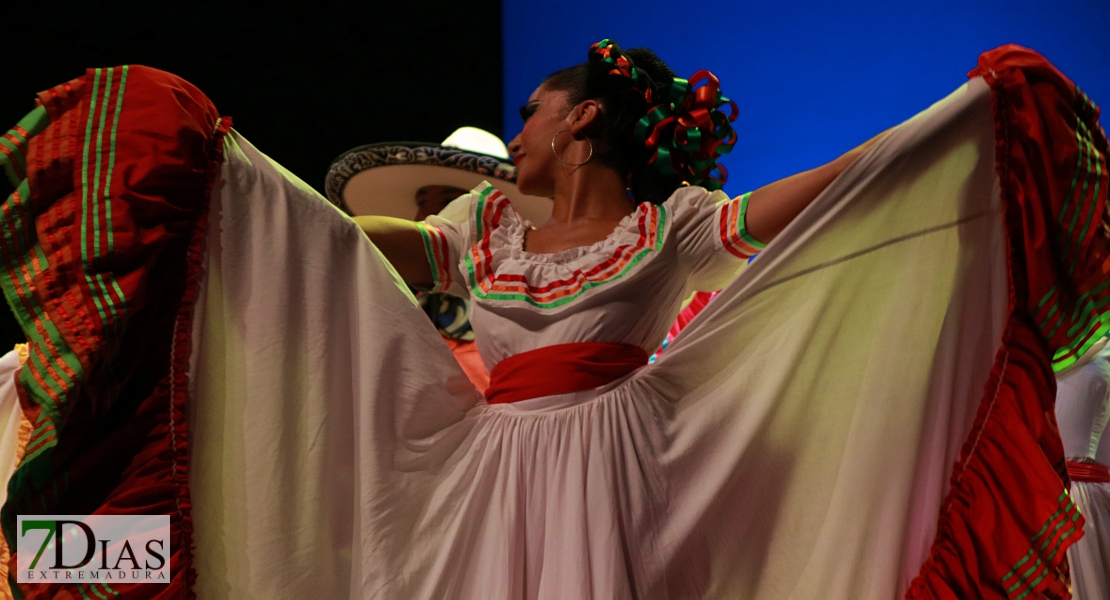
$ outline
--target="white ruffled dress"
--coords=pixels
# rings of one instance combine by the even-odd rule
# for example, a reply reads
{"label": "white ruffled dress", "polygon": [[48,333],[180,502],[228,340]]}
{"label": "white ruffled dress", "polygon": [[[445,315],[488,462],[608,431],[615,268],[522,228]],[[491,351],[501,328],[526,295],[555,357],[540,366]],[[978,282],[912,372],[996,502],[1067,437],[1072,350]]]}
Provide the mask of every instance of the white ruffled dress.
{"label": "white ruffled dress", "polygon": [[617,342],[655,351],[691,291],[724,288],[655,362],[597,389],[490,405],[468,380],[389,263],[352,222],[233,132],[225,141],[225,162],[212,197],[203,284],[195,315],[190,373],[190,477],[198,598],[607,600],[699,598],[889,600],[903,594],[930,554],[950,474],[974,420],[1003,330],[1009,291],[994,154],[990,88],[976,80],[899,128],[850,167],[746,268],[744,257],[757,249],[742,231],[744,199],[685,187],[661,205],[642,205],[598,244],[549,255],[529,254],[521,246],[527,226],[495,189],[482,186],[424,224],[437,289],[470,297],[477,346],[487,367],[531,349],[576,342]]}

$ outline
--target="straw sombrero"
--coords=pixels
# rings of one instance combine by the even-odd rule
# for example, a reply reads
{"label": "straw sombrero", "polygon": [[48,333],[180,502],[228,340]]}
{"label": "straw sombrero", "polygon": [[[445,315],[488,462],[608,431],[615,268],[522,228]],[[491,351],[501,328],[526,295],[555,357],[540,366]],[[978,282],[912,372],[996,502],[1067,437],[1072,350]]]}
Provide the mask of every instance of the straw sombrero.
{"label": "straw sombrero", "polygon": [[538,224],[550,218],[552,207],[551,199],[521,194],[515,183],[516,174],[504,143],[491,133],[472,127],[464,127],[457,130],[441,144],[422,142],[387,142],[360,146],[345,153],[333,161],[324,186],[329,200],[351,215],[377,215],[411,219],[416,212],[415,193],[422,187],[430,185],[445,185],[470,190],[485,180],[507,196],[516,210],[525,218]]}

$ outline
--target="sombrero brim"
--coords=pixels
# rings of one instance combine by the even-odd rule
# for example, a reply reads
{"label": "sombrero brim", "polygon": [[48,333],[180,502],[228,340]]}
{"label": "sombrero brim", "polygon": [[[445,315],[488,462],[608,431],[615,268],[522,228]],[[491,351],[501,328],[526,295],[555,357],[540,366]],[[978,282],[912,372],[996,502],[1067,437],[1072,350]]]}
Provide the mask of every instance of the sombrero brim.
{"label": "sombrero brim", "polygon": [[343,154],[331,164],[325,186],[328,199],[351,215],[377,215],[412,219],[416,213],[415,194],[422,187],[430,185],[445,185],[470,190],[485,180],[505,194],[517,212],[533,223],[542,223],[550,218],[552,203],[551,199],[521,194],[515,183],[515,170],[512,164],[500,158],[450,147],[409,142],[392,142],[359,147]]}

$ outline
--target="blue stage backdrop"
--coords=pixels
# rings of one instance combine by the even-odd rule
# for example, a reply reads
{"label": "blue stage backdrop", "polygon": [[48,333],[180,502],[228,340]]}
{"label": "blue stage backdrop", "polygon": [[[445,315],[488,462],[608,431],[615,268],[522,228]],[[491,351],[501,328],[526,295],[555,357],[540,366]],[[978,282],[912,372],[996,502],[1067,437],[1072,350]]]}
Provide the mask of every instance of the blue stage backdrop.
{"label": "blue stage backdrop", "polygon": [[683,78],[704,67],[720,77],[723,92],[739,105],[738,144],[723,162],[731,174],[725,190],[734,195],[829,160],[880,131],[905,120],[961,85],[981,52],[1012,41],[1041,52],[1104,108],[1110,111],[1110,3],[1106,0],[975,0],[931,2],[848,1],[722,2],[655,0],[533,2],[529,0],[503,0],[504,107],[506,136],[511,138],[522,128],[517,110],[547,73],[585,60],[589,45],[603,38],[612,38],[625,48],[650,47]]}

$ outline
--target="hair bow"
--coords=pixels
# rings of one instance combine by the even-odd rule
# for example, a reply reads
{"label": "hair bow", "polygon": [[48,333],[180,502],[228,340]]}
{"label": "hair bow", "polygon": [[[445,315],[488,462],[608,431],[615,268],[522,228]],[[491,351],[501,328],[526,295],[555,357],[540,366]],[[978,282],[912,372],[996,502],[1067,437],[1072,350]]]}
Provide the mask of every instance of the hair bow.
{"label": "hair bow", "polygon": [[[721,189],[727,178],[727,170],[716,162],[720,156],[731,151],[736,141],[736,134],[731,125],[739,113],[736,104],[721,94],[718,78],[706,70],[699,70],[688,80],[676,78],[664,93],[665,99],[650,109],[635,127],[635,135],[653,153],[648,162],[663,173],[681,176],[686,182],[713,190]],[[653,99],[650,87],[644,95],[650,106]],[[721,110],[726,105],[730,107],[729,115]]]}
{"label": "hair bow", "polygon": [[589,51],[597,56],[599,61],[609,66],[608,74],[626,78],[631,81],[632,87],[642,90],[645,82],[641,70],[636,68],[631,60],[624,54],[616,43],[607,38],[592,45]]}

